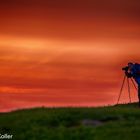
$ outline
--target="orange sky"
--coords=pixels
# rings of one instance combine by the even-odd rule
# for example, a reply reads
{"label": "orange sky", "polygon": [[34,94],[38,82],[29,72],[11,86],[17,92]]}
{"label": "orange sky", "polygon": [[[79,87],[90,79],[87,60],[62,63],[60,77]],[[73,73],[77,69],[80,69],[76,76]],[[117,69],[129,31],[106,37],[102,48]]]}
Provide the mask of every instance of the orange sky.
{"label": "orange sky", "polygon": [[[68,1],[64,0],[12,0],[2,0],[0,3],[0,81],[0,111],[8,111],[14,109],[38,106],[93,106],[113,104],[116,101],[121,84],[123,75],[121,68],[126,65],[128,61],[140,62],[139,52],[140,50],[140,2],[137,0],[116,0],[118,1],[110,0],[72,0]],[[127,92],[126,90],[122,98],[122,102],[128,102]],[[132,96],[133,100],[137,100],[135,91],[133,91]]]}

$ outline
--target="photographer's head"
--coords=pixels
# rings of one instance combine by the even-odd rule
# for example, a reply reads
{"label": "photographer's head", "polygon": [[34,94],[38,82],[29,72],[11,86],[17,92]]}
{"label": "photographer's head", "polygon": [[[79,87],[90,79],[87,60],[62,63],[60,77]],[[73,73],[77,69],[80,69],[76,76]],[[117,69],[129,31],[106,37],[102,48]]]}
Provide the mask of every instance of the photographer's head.
{"label": "photographer's head", "polygon": [[132,62],[129,62],[127,66],[123,67],[122,70],[126,72],[130,71],[132,69],[134,65]]}
{"label": "photographer's head", "polygon": [[128,68],[131,69],[133,68],[134,64],[131,62],[128,63]]}

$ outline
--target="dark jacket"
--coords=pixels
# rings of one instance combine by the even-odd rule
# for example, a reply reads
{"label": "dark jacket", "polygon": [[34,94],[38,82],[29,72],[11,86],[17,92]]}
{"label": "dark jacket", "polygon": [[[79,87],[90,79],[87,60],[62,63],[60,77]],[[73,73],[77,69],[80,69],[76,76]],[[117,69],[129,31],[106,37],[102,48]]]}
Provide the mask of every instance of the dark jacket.
{"label": "dark jacket", "polygon": [[126,71],[126,74],[128,78],[129,78],[133,77],[139,86],[140,84],[140,64],[136,63],[135,63],[132,68],[131,68],[129,72]]}

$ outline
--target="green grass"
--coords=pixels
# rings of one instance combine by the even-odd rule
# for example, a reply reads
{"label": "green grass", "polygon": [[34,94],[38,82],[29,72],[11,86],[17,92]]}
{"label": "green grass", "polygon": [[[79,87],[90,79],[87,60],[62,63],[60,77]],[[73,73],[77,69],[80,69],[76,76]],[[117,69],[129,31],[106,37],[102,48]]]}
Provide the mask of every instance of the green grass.
{"label": "green grass", "polygon": [[10,113],[0,113],[0,133],[3,134],[7,133],[8,134],[13,134],[13,139],[18,140],[122,140],[132,140],[139,139],[140,135],[140,110],[136,103],[132,104],[113,106],[108,107],[90,108],[39,108],[24,110],[15,111]]}

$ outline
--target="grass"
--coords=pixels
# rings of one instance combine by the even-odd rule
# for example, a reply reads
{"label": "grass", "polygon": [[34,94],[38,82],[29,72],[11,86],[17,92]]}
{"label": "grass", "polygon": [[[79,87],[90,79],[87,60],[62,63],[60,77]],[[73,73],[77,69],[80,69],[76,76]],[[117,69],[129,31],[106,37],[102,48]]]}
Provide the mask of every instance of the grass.
{"label": "grass", "polygon": [[139,139],[140,135],[140,109],[138,108],[136,103],[132,104],[113,106],[108,107],[90,108],[38,108],[23,110],[16,111],[8,113],[0,113],[0,134],[13,134],[13,139],[18,140],[103,140],[132,140]]}

